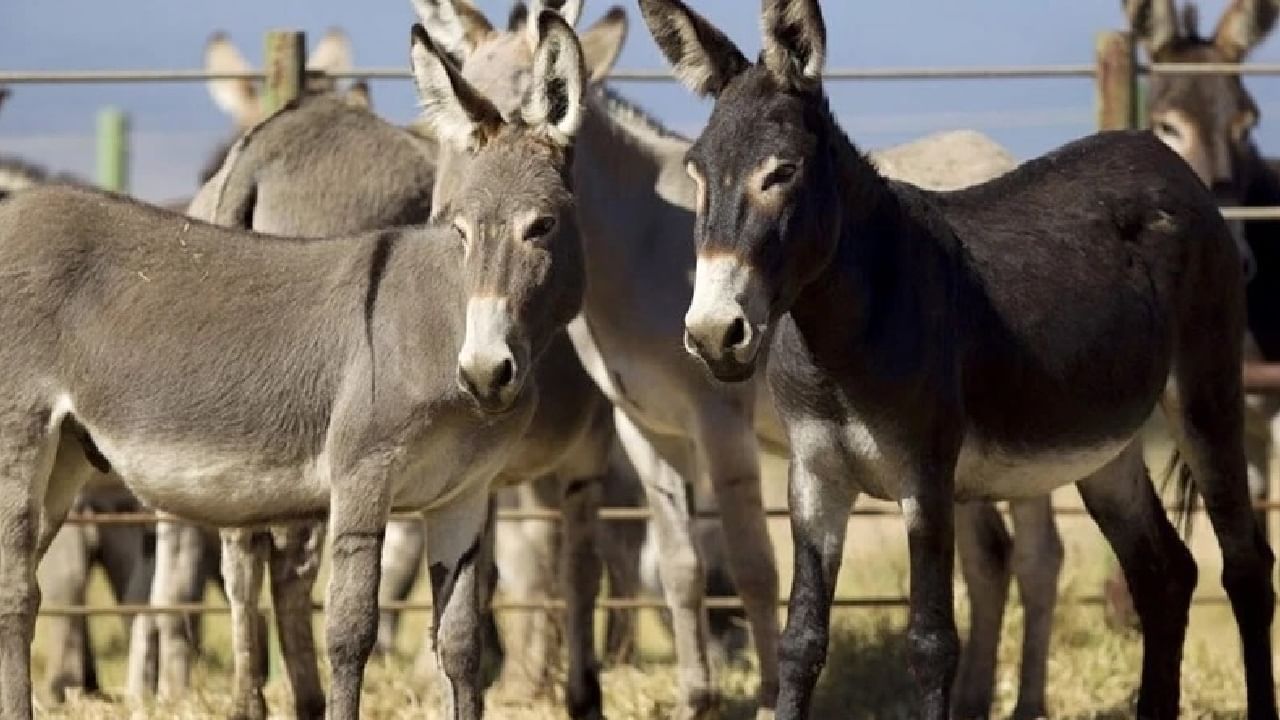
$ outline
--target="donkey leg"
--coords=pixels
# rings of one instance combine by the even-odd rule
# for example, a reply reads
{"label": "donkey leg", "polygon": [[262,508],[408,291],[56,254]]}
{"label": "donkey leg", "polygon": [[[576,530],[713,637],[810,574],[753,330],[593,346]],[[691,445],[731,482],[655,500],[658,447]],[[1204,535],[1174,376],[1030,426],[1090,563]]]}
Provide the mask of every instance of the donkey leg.
{"label": "donkey leg", "polygon": [[660,557],[659,573],[666,603],[671,612],[679,671],[680,701],[675,716],[682,719],[702,717],[719,703],[719,693],[713,685],[707,653],[707,618],[703,604],[703,574],[695,543],[693,513],[685,480],[669,458],[675,458],[687,471],[691,464],[688,457],[679,458],[679,448],[669,447],[662,453],[655,443],[656,438],[646,437],[624,412],[615,410],[615,423],[619,438],[642,481],[654,516],[650,526],[655,533]]}
{"label": "donkey leg", "polygon": [[839,474],[818,472],[794,455],[790,465],[788,490],[794,551],[793,577],[786,626],[781,638],[779,657],[780,683],[777,710],[777,720],[804,720],[809,718],[814,689],[827,657],[830,625],[830,612],[842,559],[849,515],[856,496]]}
{"label": "donkey leg", "polygon": [[725,547],[730,574],[742,598],[760,665],[759,711],[762,717],[771,717],[777,701],[778,685],[777,659],[779,632],[777,599],[779,590],[776,563],[764,511],[759,466],[759,449],[749,416],[741,413],[708,413],[702,420],[699,436],[703,465],[710,476],[720,510],[722,527],[734,537]]}
{"label": "donkey leg", "polygon": [[1134,441],[1120,456],[1078,485],[1085,504],[1115,552],[1126,577],[1142,627],[1144,648],[1141,686],[1137,709],[1139,718],[1176,718],[1178,710],[1180,667],[1191,596],[1196,582],[1196,565],[1167,518],[1150,482],[1143,459],[1140,441]]}
{"label": "donkey leg", "polygon": [[258,720],[266,717],[266,707],[263,692],[265,672],[257,646],[263,620],[258,605],[260,600],[264,565],[267,556],[269,539],[265,531],[246,528],[228,528],[220,531],[222,552],[221,559],[223,582],[231,612],[233,661],[233,676],[231,717],[240,720]]}
{"label": "donkey leg", "polygon": [[[43,600],[56,605],[83,605],[90,567],[87,540],[81,526],[66,525],[56,534],[38,568],[37,577]],[[46,617],[42,632],[49,654],[43,683],[46,694],[55,702],[62,703],[69,688],[87,689],[88,671],[92,666],[92,659],[87,656],[88,650],[82,640],[88,633],[83,617],[67,616]]]}
{"label": "donkey leg", "polygon": [[566,623],[569,664],[567,703],[570,716],[575,719],[603,720],[602,695],[598,677],[599,665],[595,653],[594,612],[602,575],[602,560],[597,552],[598,518],[602,492],[601,476],[573,478],[564,483],[561,506],[563,517],[562,555],[560,565],[567,615]]}
{"label": "donkey leg", "polygon": [[968,640],[963,647],[955,686],[954,715],[959,720],[969,720],[989,717],[993,698],[998,647],[1011,577],[1011,556],[1013,543],[1000,513],[992,503],[975,501],[957,504],[955,526],[957,552],[969,600],[970,624]]}
{"label": "donkey leg", "polygon": [[378,616],[377,604],[381,551],[390,505],[390,489],[383,467],[375,465],[367,468],[354,468],[335,483],[330,509],[331,565],[325,614],[327,649],[331,670],[331,700],[328,716],[333,720],[359,717],[363,673],[376,639]]}
{"label": "donkey leg", "polygon": [[[200,529],[185,523],[172,520],[161,520],[157,526],[156,572],[153,581],[150,603],[154,606],[165,606],[198,601],[203,578],[200,566]],[[166,612],[153,614],[159,645],[158,694],[165,698],[179,697],[188,688],[194,653],[192,638],[194,621],[179,613]]]}
{"label": "donkey leg", "polygon": [[1012,565],[1024,611],[1024,630],[1021,657],[1019,693],[1013,716],[1014,720],[1033,720],[1047,715],[1046,694],[1048,654],[1054,611],[1058,595],[1058,583],[1064,552],[1053,513],[1051,496],[1010,502],[1014,528]]}
{"label": "donkey leg", "polygon": [[325,715],[325,698],[321,684],[312,623],[312,594],[318,573],[325,532],[324,523],[297,523],[272,528],[269,554],[271,590],[275,612],[275,621],[285,667],[294,696],[295,716],[301,720],[318,719]]}
{"label": "donkey leg", "polygon": [[[503,594],[517,602],[535,602],[556,596],[558,524],[546,519],[530,519],[496,525],[493,532],[497,568]],[[560,657],[552,609],[537,609],[513,613],[508,620],[508,633],[499,682],[503,693],[512,697],[528,697],[550,693],[553,658]],[[501,490],[503,502],[513,502],[522,510],[554,510],[560,491],[558,477],[544,476],[519,486]]]}
{"label": "donkey leg", "polygon": [[[379,604],[402,601],[407,599],[418,577],[425,552],[424,541],[425,533],[421,519],[395,520],[388,524],[381,561],[381,579],[379,589]],[[377,644],[374,651],[380,655],[389,656],[394,653],[400,615],[397,611],[383,609],[380,613]]]}
{"label": "donkey leg", "polygon": [[426,519],[428,556],[434,608],[433,643],[440,667],[447,681],[445,718],[449,720],[477,720],[483,715],[483,694],[481,684],[481,665],[483,646],[481,602],[485,556],[483,534],[491,529],[488,486],[479,488],[446,509],[433,513]]}

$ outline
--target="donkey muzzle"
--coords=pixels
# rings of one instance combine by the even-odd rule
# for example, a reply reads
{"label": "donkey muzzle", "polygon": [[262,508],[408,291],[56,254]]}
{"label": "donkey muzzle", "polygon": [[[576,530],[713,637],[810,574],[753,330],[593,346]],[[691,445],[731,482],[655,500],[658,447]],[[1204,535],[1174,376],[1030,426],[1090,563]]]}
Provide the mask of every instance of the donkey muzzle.
{"label": "donkey muzzle", "polygon": [[466,334],[458,359],[457,380],[459,388],[474,399],[482,411],[492,414],[505,412],[512,407],[522,387],[525,367],[524,356],[510,340],[513,335],[514,323],[508,309],[506,299],[497,297],[474,297],[469,300],[466,312]]}
{"label": "donkey muzzle", "polygon": [[701,359],[716,378],[725,381],[740,381],[749,378],[753,372],[765,332],[763,319],[768,316],[763,301],[764,294],[755,273],[748,265],[729,255],[698,257],[693,298],[685,318],[684,346],[687,352]]}

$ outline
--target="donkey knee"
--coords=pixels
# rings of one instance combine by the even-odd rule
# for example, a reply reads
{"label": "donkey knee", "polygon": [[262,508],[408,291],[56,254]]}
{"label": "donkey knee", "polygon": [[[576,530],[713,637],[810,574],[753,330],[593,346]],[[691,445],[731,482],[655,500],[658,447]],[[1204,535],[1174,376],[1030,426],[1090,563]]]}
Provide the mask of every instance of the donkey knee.
{"label": "donkey knee", "polygon": [[789,621],[779,644],[779,662],[781,681],[784,686],[797,687],[810,687],[817,679],[826,663],[829,638],[829,629],[826,623],[821,621],[803,622]]}

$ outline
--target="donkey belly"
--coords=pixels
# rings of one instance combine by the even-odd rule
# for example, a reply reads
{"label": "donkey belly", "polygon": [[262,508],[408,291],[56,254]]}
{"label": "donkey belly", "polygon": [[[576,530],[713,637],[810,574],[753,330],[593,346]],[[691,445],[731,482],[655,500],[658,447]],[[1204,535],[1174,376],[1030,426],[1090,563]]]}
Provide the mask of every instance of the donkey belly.
{"label": "donkey belly", "polygon": [[1044,495],[1061,486],[1082,480],[1114,459],[1133,440],[1103,441],[1089,446],[1047,449],[1013,449],[967,439],[957,460],[955,492],[957,500],[986,500],[1016,499]]}
{"label": "donkey belly", "polygon": [[294,464],[267,466],[247,454],[221,451],[202,447],[112,438],[95,433],[94,440],[104,456],[138,498],[147,505],[194,521],[222,526],[246,525],[319,516],[328,510],[329,485],[323,459],[318,458]]}

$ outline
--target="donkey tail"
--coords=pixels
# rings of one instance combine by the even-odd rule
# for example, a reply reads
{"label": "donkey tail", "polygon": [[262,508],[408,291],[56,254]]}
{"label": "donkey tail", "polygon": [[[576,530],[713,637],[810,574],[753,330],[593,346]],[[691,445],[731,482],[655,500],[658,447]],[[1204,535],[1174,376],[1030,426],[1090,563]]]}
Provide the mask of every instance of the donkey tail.
{"label": "donkey tail", "polygon": [[1170,509],[1171,520],[1184,541],[1190,541],[1193,515],[1198,502],[1190,466],[1183,459],[1179,450],[1175,449],[1164,472],[1159,489],[1161,496],[1167,496],[1172,485],[1175,503]]}

